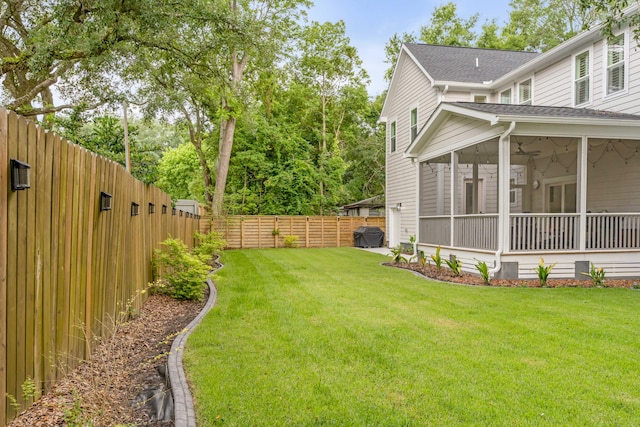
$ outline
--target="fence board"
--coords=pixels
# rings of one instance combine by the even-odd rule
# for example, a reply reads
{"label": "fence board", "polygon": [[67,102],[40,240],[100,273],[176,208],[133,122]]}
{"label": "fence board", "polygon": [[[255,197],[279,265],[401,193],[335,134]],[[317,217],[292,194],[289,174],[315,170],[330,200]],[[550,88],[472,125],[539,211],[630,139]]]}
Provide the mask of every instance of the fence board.
{"label": "fence board", "polygon": [[[27,213],[26,230],[27,241],[25,306],[25,349],[27,353],[25,359],[25,375],[37,382],[40,378],[36,371],[36,354],[40,355],[39,337],[36,330],[36,320],[42,313],[36,293],[36,281],[38,275],[36,269],[37,243],[37,234],[28,231],[35,229],[37,212],[36,197],[39,189],[36,171],[37,165],[37,151],[36,144],[37,130],[34,123],[25,121],[25,129],[27,133],[27,162],[32,166],[31,177],[31,189],[26,191],[28,208]],[[32,404],[32,398],[28,397],[23,402],[24,406]]]}
{"label": "fence board", "polygon": [[50,326],[55,325],[55,313],[52,259],[53,213],[52,204],[53,184],[53,157],[54,135],[48,132],[44,137],[44,150],[43,159],[44,167],[39,163],[39,168],[43,168],[43,183],[41,187],[41,196],[39,203],[42,208],[38,218],[42,222],[39,228],[41,234],[42,296],[43,311],[42,322],[42,354],[40,358],[42,365],[43,392],[48,391],[55,379],[55,368],[53,364],[55,348],[55,334]]}
{"label": "fence board", "polygon": [[[6,400],[5,396],[7,391],[7,357],[6,353],[7,341],[6,333],[7,317],[7,311],[3,308],[7,307],[7,248],[8,240],[5,238],[0,238],[0,425],[6,424]],[[8,120],[6,111],[0,109],[0,235],[8,236],[8,196],[9,178],[8,167],[9,163],[8,154],[7,128]]]}

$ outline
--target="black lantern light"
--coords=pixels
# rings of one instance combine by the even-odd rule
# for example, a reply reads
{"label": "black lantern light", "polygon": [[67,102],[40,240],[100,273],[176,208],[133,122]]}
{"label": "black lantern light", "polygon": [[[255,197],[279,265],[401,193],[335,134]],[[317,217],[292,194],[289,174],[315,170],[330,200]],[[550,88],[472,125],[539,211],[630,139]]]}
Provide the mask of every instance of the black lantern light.
{"label": "black lantern light", "polygon": [[132,202],[131,205],[131,216],[138,216],[139,214],[139,204]]}
{"label": "black lantern light", "polygon": [[177,212],[176,208],[172,208],[172,215],[176,215],[176,210]]}
{"label": "black lantern light", "polygon": [[30,179],[29,175],[30,165],[15,159],[10,159],[11,171],[11,187],[12,191],[24,190],[25,189],[30,188]]}
{"label": "black lantern light", "polygon": [[104,192],[100,192],[100,211],[103,211],[112,210],[112,195],[108,193]]}
{"label": "black lantern light", "polygon": [[155,204],[151,203],[150,204],[149,202],[148,207],[149,214],[154,214],[155,212]]}
{"label": "black lantern light", "polygon": [[162,214],[167,214],[167,205],[164,205],[163,203],[162,208]]}

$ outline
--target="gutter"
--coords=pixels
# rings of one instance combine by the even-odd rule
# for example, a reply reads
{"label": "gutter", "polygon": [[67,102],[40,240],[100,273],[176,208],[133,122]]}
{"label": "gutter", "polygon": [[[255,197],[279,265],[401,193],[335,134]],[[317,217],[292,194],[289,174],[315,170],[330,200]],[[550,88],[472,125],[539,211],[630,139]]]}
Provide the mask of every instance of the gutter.
{"label": "gutter", "polygon": [[[498,230],[498,248],[495,254],[495,263],[493,268],[488,271],[490,276],[492,276],[501,270],[501,258],[504,251],[504,222],[505,220],[504,209],[500,209],[499,214],[499,222],[500,226]],[[512,121],[506,131],[499,137],[499,149],[503,150],[502,146],[508,139],[510,135],[513,131],[516,125],[516,121]],[[508,181],[509,177],[508,176],[504,177],[504,173],[499,175],[502,177],[501,181],[505,179]],[[505,185],[501,185],[500,188],[506,187]],[[505,200],[504,196],[501,200]]]}

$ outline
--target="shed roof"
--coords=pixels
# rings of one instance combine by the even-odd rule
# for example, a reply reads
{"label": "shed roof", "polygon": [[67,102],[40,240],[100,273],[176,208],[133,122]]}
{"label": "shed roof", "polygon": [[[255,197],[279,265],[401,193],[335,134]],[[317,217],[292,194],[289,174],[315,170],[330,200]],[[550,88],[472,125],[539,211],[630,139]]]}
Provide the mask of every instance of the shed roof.
{"label": "shed roof", "polygon": [[559,107],[535,105],[525,105],[503,104],[465,102],[452,102],[447,104],[458,106],[481,112],[505,116],[521,116],[544,117],[588,118],[609,120],[640,120],[640,115],[636,115],[609,111],[598,110],[583,108]]}

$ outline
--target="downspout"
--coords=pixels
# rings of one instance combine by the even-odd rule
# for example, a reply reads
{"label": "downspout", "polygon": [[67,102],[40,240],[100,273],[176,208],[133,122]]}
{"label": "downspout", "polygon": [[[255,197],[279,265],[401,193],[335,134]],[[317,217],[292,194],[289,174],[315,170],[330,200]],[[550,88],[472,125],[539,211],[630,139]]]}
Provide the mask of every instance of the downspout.
{"label": "downspout", "polygon": [[[503,205],[506,195],[503,194],[500,200],[499,218],[498,239],[498,247],[495,256],[495,263],[493,268],[489,269],[490,278],[501,269],[501,258],[504,251],[504,225],[505,217]],[[516,122],[512,121],[506,131],[499,137],[499,165],[502,166],[506,160],[503,151],[503,145],[509,138],[515,127]],[[509,176],[504,176],[504,173],[500,173],[499,190],[503,190],[506,186],[503,181],[509,182]]]}
{"label": "downspout", "polygon": [[415,204],[416,208],[415,221],[415,230],[413,246],[413,253],[410,258],[417,258],[417,249],[419,234],[419,227],[420,219],[419,221],[420,209],[420,187],[419,164],[416,158],[412,156],[411,160],[415,170],[416,176],[415,192],[416,196]]}
{"label": "downspout", "polygon": [[445,96],[449,89],[449,85],[447,84],[442,91],[441,96],[441,100],[439,101],[444,102],[445,100]]}

